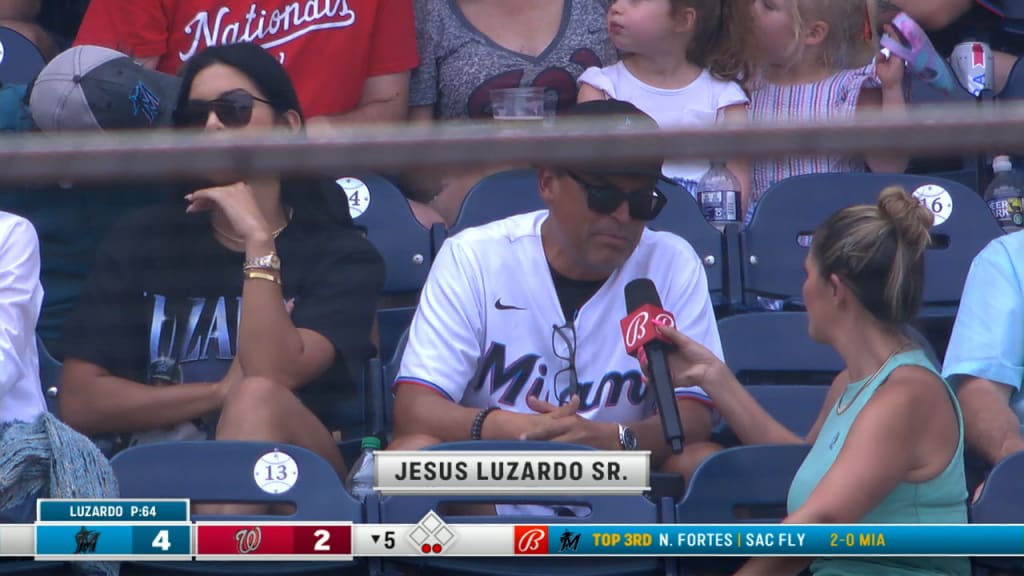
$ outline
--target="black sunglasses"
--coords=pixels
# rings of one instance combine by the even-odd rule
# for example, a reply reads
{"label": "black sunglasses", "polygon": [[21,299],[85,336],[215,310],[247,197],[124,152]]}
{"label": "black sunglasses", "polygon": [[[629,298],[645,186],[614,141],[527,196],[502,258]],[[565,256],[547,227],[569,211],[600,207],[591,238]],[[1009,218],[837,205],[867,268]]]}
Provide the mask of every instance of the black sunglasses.
{"label": "black sunglasses", "polygon": [[578,175],[570,171],[568,175],[586,191],[588,209],[600,214],[610,214],[616,211],[624,202],[628,202],[630,217],[637,220],[650,221],[657,217],[668,202],[668,198],[654,186],[649,189],[642,189],[631,191],[626,191],[615,186],[596,184],[585,181]]}
{"label": "black sunglasses", "polygon": [[190,100],[182,107],[176,110],[174,114],[175,125],[182,127],[200,127],[205,125],[211,110],[225,126],[235,128],[245,126],[251,121],[254,102],[261,102],[272,106],[272,102],[255,96],[243,89],[236,89],[224,93],[214,100]]}

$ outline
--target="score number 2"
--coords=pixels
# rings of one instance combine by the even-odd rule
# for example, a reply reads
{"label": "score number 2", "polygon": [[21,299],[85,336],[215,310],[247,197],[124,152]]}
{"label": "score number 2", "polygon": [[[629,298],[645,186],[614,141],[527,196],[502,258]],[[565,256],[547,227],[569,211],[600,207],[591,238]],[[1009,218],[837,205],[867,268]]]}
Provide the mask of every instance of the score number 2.
{"label": "score number 2", "polygon": [[319,529],[314,532],[314,537],[317,539],[314,545],[314,551],[323,552],[330,552],[331,550],[329,542],[330,540],[330,531],[323,529]]}

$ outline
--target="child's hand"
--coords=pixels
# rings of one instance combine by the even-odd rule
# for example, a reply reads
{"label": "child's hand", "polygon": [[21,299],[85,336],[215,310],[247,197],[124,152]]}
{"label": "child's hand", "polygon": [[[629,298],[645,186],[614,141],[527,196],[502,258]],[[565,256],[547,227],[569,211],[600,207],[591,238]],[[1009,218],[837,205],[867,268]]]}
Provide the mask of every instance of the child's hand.
{"label": "child's hand", "polygon": [[[876,75],[881,83],[883,90],[898,90],[902,92],[905,67],[905,61],[888,50],[883,49],[875,58]],[[884,28],[888,34],[895,36],[895,32],[891,25],[887,24]]]}

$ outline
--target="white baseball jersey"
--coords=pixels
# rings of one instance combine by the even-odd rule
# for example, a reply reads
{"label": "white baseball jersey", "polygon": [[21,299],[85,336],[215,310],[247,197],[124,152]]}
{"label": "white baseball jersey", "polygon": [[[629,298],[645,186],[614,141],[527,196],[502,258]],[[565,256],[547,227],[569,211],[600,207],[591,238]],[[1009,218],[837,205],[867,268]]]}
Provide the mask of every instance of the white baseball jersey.
{"label": "white baseball jersey", "polygon": [[[532,412],[525,400],[532,394],[555,404],[568,385],[568,374],[555,375],[569,366],[566,341],[553,335],[554,327],[566,324],[541,242],[541,225],[547,217],[547,210],[516,216],[465,231],[446,241],[433,265],[412,324],[396,384],[425,386],[464,406],[482,408],[492,406],[518,412]],[[575,319],[578,390],[581,400],[580,415],[594,420],[628,423],[641,420],[655,413],[655,394],[646,391],[638,361],[625,352],[619,322],[627,313],[623,288],[635,278],[650,278],[657,288],[664,308],[674,314],[678,329],[722,358],[721,346],[704,270],[696,253],[686,241],[674,234],[645,230],[633,254],[578,311]],[[675,394],[711,403],[701,388],[677,388]]]}

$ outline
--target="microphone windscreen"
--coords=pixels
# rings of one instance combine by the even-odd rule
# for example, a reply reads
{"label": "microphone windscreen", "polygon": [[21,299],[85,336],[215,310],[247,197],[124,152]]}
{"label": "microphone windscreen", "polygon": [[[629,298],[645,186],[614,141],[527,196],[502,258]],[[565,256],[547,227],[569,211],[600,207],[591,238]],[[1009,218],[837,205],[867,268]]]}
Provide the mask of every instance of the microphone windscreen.
{"label": "microphone windscreen", "polygon": [[660,298],[654,283],[650,279],[644,278],[639,278],[628,283],[624,289],[627,311],[631,313],[643,305],[648,304],[661,308],[662,306]]}

